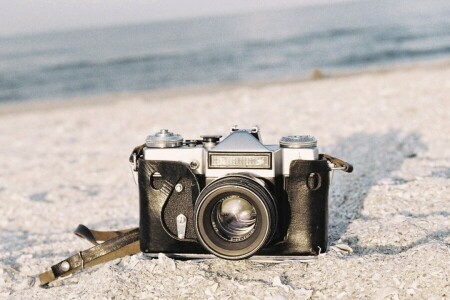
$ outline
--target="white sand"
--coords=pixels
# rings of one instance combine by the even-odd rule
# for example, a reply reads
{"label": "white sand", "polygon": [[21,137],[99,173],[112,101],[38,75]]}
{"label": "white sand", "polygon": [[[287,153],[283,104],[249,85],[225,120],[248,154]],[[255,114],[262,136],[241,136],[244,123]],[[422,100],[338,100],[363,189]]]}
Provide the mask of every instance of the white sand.
{"label": "white sand", "polygon": [[[0,107],[0,298],[74,299],[113,298],[233,298],[256,299],[268,298],[315,299],[371,299],[450,298],[450,64],[439,66],[407,68],[324,80],[212,89],[203,92],[153,93],[111,97],[114,101],[86,99],[76,105],[34,105],[32,109],[25,105]],[[127,158],[133,147],[160,128],[169,128],[187,138],[194,138],[205,133],[225,134],[234,123],[243,126],[260,125],[264,143],[275,143],[285,134],[313,134],[318,138],[322,151],[346,159],[355,165],[353,174],[337,173],[331,188],[330,229],[332,248],[328,254],[312,262],[271,265],[245,261],[232,262],[216,259],[203,262],[179,262],[164,257],[152,260],[137,255],[85,270],[46,289],[39,287],[35,275],[74,252],[89,247],[87,242],[77,239],[71,232],[80,222],[97,229],[118,229],[136,226],[138,222],[138,192],[130,173]],[[353,253],[341,250],[346,244],[353,249]]]}

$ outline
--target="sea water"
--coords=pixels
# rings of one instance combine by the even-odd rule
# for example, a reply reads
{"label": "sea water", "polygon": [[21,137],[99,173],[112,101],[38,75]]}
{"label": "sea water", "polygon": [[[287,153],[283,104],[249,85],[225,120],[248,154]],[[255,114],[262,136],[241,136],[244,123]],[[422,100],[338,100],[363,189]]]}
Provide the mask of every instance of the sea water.
{"label": "sea water", "polygon": [[211,85],[246,82],[260,82],[301,78],[309,75],[316,67],[326,73],[342,70],[356,70],[424,60],[450,57],[450,0],[408,1],[380,0],[348,2],[265,12],[257,12],[231,16],[217,16],[116,27],[54,32],[7,37],[0,37],[0,102],[34,99],[65,98],[96,94]]}

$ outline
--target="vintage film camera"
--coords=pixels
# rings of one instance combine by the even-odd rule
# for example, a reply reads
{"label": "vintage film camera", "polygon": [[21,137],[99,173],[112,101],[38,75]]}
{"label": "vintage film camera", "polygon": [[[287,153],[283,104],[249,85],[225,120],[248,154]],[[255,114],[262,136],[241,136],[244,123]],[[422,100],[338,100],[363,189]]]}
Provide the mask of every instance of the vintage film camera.
{"label": "vintage film camera", "polygon": [[258,126],[248,130],[234,127],[227,137],[220,141],[221,136],[203,136],[201,140],[184,140],[181,136],[164,129],[154,135],[148,136],[145,144],[135,148],[130,157],[132,169],[139,186],[140,216],[140,227],[116,231],[97,231],[80,224],[75,231],[76,235],[92,243],[93,247],[77,253],[54,265],[39,275],[40,284],[44,286],[57,279],[64,278],[82,269],[117,258],[142,252],[152,258],[162,252],[170,257],[183,258],[201,258],[217,256],[226,259],[234,260],[246,258],[275,261],[295,259],[308,259],[326,251],[328,247],[328,193],[332,172],[337,169],[352,173],[353,166],[343,161],[326,154],[319,154],[316,139],[311,136],[287,136],[280,139],[279,145],[262,145]]}
{"label": "vintage film camera", "polygon": [[202,140],[185,140],[179,135],[164,129],[154,135],[148,136],[145,144],[134,150],[130,159],[138,182],[140,203],[140,231],[139,235],[141,251],[151,256],[162,252],[169,256],[200,257],[205,254],[212,254],[225,259],[243,259],[255,255],[288,257],[292,256],[317,255],[328,250],[328,192],[333,170],[338,169],[351,172],[353,168],[350,164],[325,154],[319,154],[316,138],[309,136],[285,136],[280,139],[279,145],[262,145],[259,128],[241,129],[234,126],[229,135],[222,140],[220,136],[202,136]]}

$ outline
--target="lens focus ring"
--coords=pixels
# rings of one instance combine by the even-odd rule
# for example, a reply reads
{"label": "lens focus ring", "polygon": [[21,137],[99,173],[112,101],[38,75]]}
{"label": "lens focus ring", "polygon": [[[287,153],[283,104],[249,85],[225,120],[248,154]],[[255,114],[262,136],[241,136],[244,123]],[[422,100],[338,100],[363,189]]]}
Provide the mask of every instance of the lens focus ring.
{"label": "lens focus ring", "polygon": [[264,246],[271,238],[275,230],[277,219],[277,211],[273,197],[266,187],[262,185],[260,180],[248,175],[235,174],[221,178],[208,185],[200,194],[195,204],[195,228],[199,242],[209,251],[217,256],[228,259],[241,259],[251,256]]}

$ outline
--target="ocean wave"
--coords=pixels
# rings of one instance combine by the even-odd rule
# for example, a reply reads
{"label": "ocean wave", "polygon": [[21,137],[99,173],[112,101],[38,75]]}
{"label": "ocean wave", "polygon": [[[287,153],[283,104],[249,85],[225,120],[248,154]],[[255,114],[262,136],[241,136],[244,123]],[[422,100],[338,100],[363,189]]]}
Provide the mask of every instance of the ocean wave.
{"label": "ocean wave", "polygon": [[16,80],[12,80],[0,75],[0,90],[5,91],[3,90],[14,89],[20,88],[20,81]]}
{"label": "ocean wave", "polygon": [[75,70],[93,68],[103,67],[124,65],[146,63],[155,61],[159,61],[172,59],[176,57],[176,55],[156,54],[151,55],[137,56],[122,57],[103,61],[83,60],[78,61],[59,64],[48,67],[43,68],[42,71],[52,72],[57,71]]}
{"label": "ocean wave", "polygon": [[85,68],[95,67],[95,66],[100,64],[98,63],[93,61],[81,60],[80,61],[76,61],[74,62],[57,64],[53,66],[43,68],[42,71],[58,71],[71,70],[75,70]]}
{"label": "ocean wave", "polygon": [[371,37],[377,42],[388,42],[401,43],[420,40],[425,40],[431,38],[437,39],[438,38],[444,38],[450,36],[449,32],[444,30],[440,31],[435,31],[431,34],[428,32],[408,32],[407,28],[391,28],[390,30],[380,31]]}
{"label": "ocean wave", "polygon": [[362,65],[371,64],[379,62],[384,62],[391,61],[399,59],[425,57],[430,57],[434,56],[450,54],[450,45],[446,46],[430,49],[390,49],[379,51],[374,53],[354,54],[349,55],[337,60],[332,64],[338,67],[346,66],[344,67],[355,65]]}
{"label": "ocean wave", "polygon": [[52,56],[58,54],[63,54],[67,53],[68,49],[62,48],[51,48],[53,49],[37,50],[21,51],[17,51],[17,49],[14,49],[14,51],[4,53],[0,55],[0,60],[26,59],[34,58],[37,57]]}
{"label": "ocean wave", "polygon": [[298,45],[307,44],[319,40],[326,40],[332,38],[339,38],[349,36],[365,35],[375,29],[371,27],[365,27],[363,28],[336,28],[324,31],[318,31],[302,34],[291,36],[286,38],[265,40],[264,39],[247,42],[243,45],[249,48],[260,48],[269,45],[288,45],[293,44]]}
{"label": "ocean wave", "polygon": [[24,99],[25,97],[19,93],[9,92],[1,92],[0,95],[0,102],[7,102]]}

